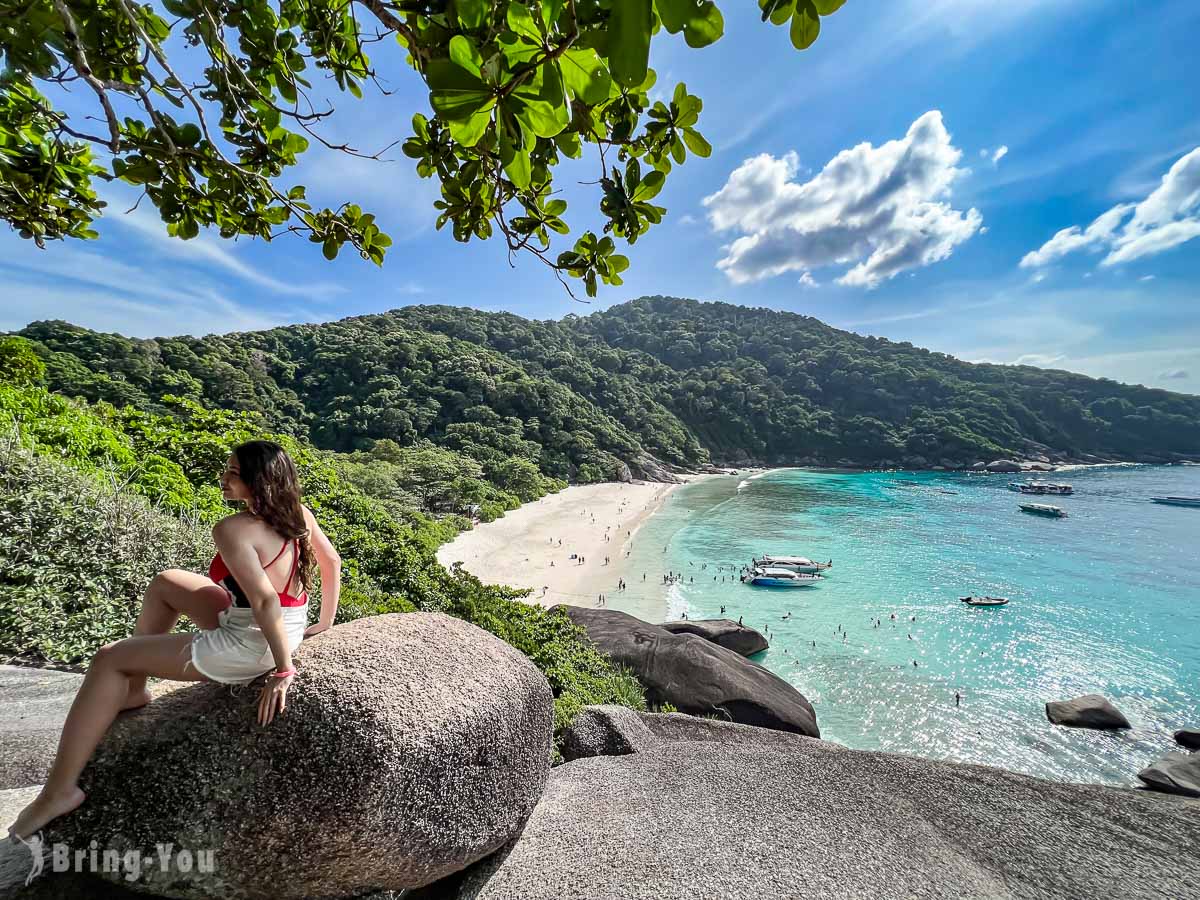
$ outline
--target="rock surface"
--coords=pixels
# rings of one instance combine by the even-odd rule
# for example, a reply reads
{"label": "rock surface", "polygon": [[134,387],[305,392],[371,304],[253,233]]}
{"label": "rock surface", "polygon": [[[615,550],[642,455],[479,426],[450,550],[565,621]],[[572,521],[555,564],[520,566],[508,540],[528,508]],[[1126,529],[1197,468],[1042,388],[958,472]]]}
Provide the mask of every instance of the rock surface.
{"label": "rock surface", "polygon": [[994,473],[1016,473],[1021,471],[1021,467],[1019,463],[1013,460],[995,460],[986,465],[985,470]]}
{"label": "rock surface", "polygon": [[766,897],[843,898],[1171,898],[1191,895],[1200,880],[1200,817],[1193,801],[1125,789],[1053,783],[982,766],[944,763],[897,755],[845,750],[822,741],[794,738],[786,748],[739,746],[716,742],[674,742],[631,755],[577,760],[554,769],[542,800],[514,845],[467,870],[453,896],[461,900],[690,900],[697,897],[755,900]]}
{"label": "rock surface", "polygon": [[613,756],[629,754],[659,744],[659,740],[640,719],[637,712],[626,707],[614,705],[596,705],[584,707],[561,736],[561,753],[565,761],[594,756]]}
{"label": "rock surface", "polygon": [[686,714],[727,716],[731,721],[820,737],[814,710],[808,700],[786,681],[738,654],[692,634],[675,634],[619,611],[560,605],[551,608],[563,611],[576,624],[582,626],[599,649],[611,659],[631,669],[645,687],[647,700],[651,704],[669,703]]}
{"label": "rock surface", "polygon": [[1152,790],[1192,797],[1200,797],[1200,755],[1187,753],[1169,752],[1163,757],[1138,773],[1138,778]]}
{"label": "rock surface", "polygon": [[1129,729],[1131,725],[1124,715],[1106,698],[1098,694],[1089,694],[1063,701],[1046,702],[1046,715],[1051,723],[1071,727],[1106,730],[1113,729]]}
{"label": "rock surface", "polygon": [[768,649],[769,645],[765,637],[755,629],[739,625],[731,619],[711,619],[709,620],[684,620],[665,622],[661,627],[675,634],[691,633],[738,653],[743,656],[748,656]]}
{"label": "rock surface", "polygon": [[[56,750],[63,722],[83,679],[81,674],[13,666],[0,666],[0,695],[3,712],[0,716],[0,789],[8,789],[43,783]],[[0,827],[8,826],[5,820]]]}
{"label": "rock surface", "polygon": [[1200,750],[1200,729],[1182,729],[1174,732],[1174,739],[1181,745],[1190,750]]}
{"label": "rock surface", "polygon": [[299,674],[290,692],[287,713],[265,728],[256,725],[258,683],[242,689],[206,684],[178,690],[116,721],[80,780],[88,802],[47,831],[46,839],[84,848],[92,838],[106,835],[109,848],[153,850],[159,842],[215,852],[215,873],[149,870],[137,883],[138,889],[168,897],[282,900],[355,895],[374,889],[397,890],[427,884],[490,854],[516,834],[540,797],[549,769],[553,703],[547,681],[523,654],[474,625],[438,613],[375,616],[341,625],[304,642],[294,656]]}

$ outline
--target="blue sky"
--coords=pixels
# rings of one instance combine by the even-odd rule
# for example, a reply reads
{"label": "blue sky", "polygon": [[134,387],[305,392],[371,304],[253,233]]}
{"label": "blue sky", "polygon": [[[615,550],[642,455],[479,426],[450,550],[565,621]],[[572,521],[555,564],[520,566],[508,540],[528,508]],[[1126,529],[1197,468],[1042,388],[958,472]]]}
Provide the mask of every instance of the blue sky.
{"label": "blue sky", "polygon": [[[32,319],[57,318],[133,336],[225,332],[377,312],[412,303],[449,303],[547,318],[590,311],[649,293],[793,310],[850,330],[902,340],[972,360],[1041,365],[1200,394],[1200,98],[1194,65],[1200,33],[1200,4],[1185,0],[1133,5],[1124,0],[853,0],[825,22],[819,42],[803,54],[791,49],[785,29],[764,25],[750,5],[723,0],[727,34],[715,46],[696,52],[665,32],[655,39],[651,57],[663,96],[680,80],[706,102],[699,127],[716,149],[674,171],[657,202],[669,209],[668,218],[631,248],[626,283],[586,305],[571,301],[546,268],[531,257],[510,262],[500,242],[460,244],[433,228],[435,182],[418,178],[398,149],[383,164],[312,150],[294,179],[325,203],[352,200],[373,211],[396,241],[381,270],[349,253],[330,264],[304,239],[225,242],[210,234],[188,243],[168,239],[147,204],[125,216],[136,195],[125,188],[113,190],[99,240],[37,248],[0,231],[0,329],[17,329]],[[376,61],[395,93],[345,101],[330,135],[372,151],[408,134],[411,113],[426,106],[424,88],[396,57]],[[558,175],[573,228],[595,227],[597,196],[576,183],[597,177],[599,163],[590,158]]]}

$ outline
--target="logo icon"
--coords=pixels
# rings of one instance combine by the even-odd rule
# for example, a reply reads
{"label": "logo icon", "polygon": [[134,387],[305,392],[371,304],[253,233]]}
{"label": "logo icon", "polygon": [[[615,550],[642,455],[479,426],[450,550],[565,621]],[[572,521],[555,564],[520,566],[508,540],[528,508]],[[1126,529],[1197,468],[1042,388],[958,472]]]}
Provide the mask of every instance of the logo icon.
{"label": "logo icon", "polygon": [[44,840],[42,832],[38,831],[28,839],[22,838],[15,834],[11,835],[26,846],[32,857],[32,866],[29,874],[25,881],[27,887],[33,880],[41,875],[44,867]]}

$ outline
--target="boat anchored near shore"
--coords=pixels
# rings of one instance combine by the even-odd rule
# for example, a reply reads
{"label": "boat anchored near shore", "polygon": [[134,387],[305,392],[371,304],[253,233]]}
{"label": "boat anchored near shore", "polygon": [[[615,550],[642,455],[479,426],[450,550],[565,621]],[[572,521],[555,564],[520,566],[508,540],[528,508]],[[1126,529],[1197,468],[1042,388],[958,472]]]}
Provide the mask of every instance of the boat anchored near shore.
{"label": "boat anchored near shore", "polygon": [[832,559],[824,563],[814,561],[804,556],[778,556],[764,555],[759,558],[754,558],[752,562],[754,567],[783,569],[802,574],[818,574],[832,568]]}
{"label": "boat anchored near shore", "polygon": [[1067,517],[1066,511],[1059,507],[1048,504],[1032,503],[1018,505],[1022,512],[1048,517],[1063,518]]}
{"label": "boat anchored near shore", "polygon": [[761,586],[811,587],[823,580],[823,576],[815,573],[801,573],[778,567],[756,567],[741,576],[741,582]]}
{"label": "boat anchored near shore", "polygon": [[984,597],[968,596],[960,598],[961,602],[973,607],[997,607],[1006,605],[1009,601],[1008,598],[982,596]]}
{"label": "boat anchored near shore", "polygon": [[1033,481],[1025,482],[1009,482],[1008,486],[1010,490],[1016,491],[1024,494],[1043,495],[1073,495],[1073,486],[1069,484]]}

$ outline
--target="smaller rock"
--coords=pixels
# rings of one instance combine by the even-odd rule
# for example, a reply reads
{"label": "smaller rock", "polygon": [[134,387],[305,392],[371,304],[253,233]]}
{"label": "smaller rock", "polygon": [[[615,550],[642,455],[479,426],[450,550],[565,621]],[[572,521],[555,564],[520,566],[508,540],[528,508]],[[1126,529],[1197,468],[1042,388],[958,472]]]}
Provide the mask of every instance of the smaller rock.
{"label": "smaller rock", "polygon": [[1138,777],[1151,790],[1193,797],[1200,797],[1200,755],[1176,752],[1169,752],[1155,763],[1139,772]]}
{"label": "smaller rock", "polygon": [[1200,729],[1182,729],[1174,732],[1174,739],[1181,745],[1190,750],[1200,750]]}
{"label": "smaller rock", "polygon": [[633,710],[618,705],[596,705],[586,707],[578,713],[570,726],[562,734],[561,752],[565,762],[587,757],[628,755],[658,744],[661,740],[654,735]]}
{"label": "smaller rock", "polygon": [[664,622],[662,626],[666,630],[676,634],[685,633],[695,634],[711,642],[727,648],[747,657],[751,655],[768,649],[769,645],[764,636],[756,630],[747,626],[739,626],[737,622],[730,619],[713,619],[709,620],[683,620]]}
{"label": "smaller rock", "polygon": [[1021,465],[1016,461],[1004,459],[1006,460],[996,460],[986,465],[986,471],[994,473],[1017,473],[1021,471]]}
{"label": "smaller rock", "polygon": [[1132,727],[1124,715],[1106,698],[1098,694],[1088,694],[1070,700],[1050,702],[1046,703],[1046,715],[1051,723],[1064,726],[1105,730],[1110,729],[1127,729]]}

